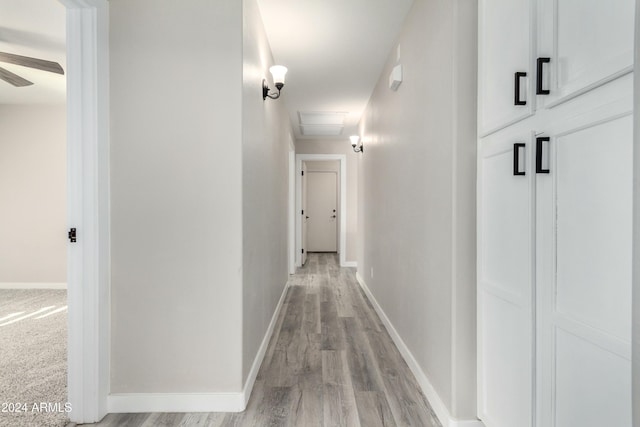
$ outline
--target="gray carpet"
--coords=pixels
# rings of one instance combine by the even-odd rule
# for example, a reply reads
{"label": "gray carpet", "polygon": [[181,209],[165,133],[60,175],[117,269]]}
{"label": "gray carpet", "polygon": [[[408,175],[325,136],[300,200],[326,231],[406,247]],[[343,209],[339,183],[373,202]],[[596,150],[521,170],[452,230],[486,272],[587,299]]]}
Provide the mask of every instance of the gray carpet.
{"label": "gray carpet", "polygon": [[[64,411],[64,406],[67,401],[67,311],[52,312],[67,305],[65,290],[0,290],[0,426],[16,427],[21,426],[65,426],[69,418]],[[22,320],[16,320],[39,310],[43,311]],[[11,317],[6,317],[19,312],[24,313]]]}

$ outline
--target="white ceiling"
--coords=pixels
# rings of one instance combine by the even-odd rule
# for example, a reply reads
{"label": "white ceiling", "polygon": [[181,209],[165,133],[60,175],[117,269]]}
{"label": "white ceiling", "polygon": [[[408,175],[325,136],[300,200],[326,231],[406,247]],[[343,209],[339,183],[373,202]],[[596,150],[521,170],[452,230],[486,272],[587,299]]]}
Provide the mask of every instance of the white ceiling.
{"label": "white ceiling", "polygon": [[[0,0],[0,52],[4,52],[37,58],[57,62],[66,70],[65,33],[65,7],[57,0]],[[64,103],[66,92],[66,80],[65,76],[11,64],[0,63],[0,67],[4,68],[35,83],[31,86],[23,87],[15,87],[5,82],[0,80],[0,104]]]}
{"label": "white ceiling", "polygon": [[[357,134],[357,124],[379,77],[413,1],[409,0],[258,0],[265,27],[276,63],[289,67],[286,82],[280,102],[285,101],[297,139],[348,139],[348,135]],[[300,133],[298,111],[322,111],[349,112],[342,135],[323,137],[304,136]]]}
{"label": "white ceiling", "polygon": [[[349,135],[357,133],[357,124],[376,83],[413,0],[258,0],[268,37],[276,62],[289,67],[282,99],[274,102],[285,102],[297,137],[302,139],[315,138],[301,135],[298,111],[319,111],[348,112],[342,136],[322,137],[347,139]],[[57,0],[0,0],[0,51],[59,62],[66,70],[65,49],[65,7]],[[2,67],[34,82],[33,86],[16,88],[0,80],[0,104],[61,103],[65,100],[65,76],[3,63]]]}

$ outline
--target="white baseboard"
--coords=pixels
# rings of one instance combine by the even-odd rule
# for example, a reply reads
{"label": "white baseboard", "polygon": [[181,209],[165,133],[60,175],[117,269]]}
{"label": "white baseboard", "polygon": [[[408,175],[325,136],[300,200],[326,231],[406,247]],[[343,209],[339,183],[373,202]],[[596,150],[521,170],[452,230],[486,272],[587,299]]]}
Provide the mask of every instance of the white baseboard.
{"label": "white baseboard", "polygon": [[483,423],[477,419],[473,420],[456,420],[450,414],[448,409],[423,371],[413,355],[400,336],[390,321],[360,275],[356,272],[356,277],[361,287],[385,326],[387,330],[418,382],[429,403],[443,427],[484,427]]}
{"label": "white baseboard", "polygon": [[481,420],[458,420],[450,419],[448,426],[451,427],[485,427]]}
{"label": "white baseboard", "polygon": [[346,261],[340,266],[343,267],[357,267],[357,261]]}
{"label": "white baseboard", "polygon": [[36,282],[0,282],[0,289],[67,289],[67,283],[58,283]]}
{"label": "white baseboard", "polygon": [[251,369],[241,392],[219,393],[132,393],[112,394],[108,395],[108,413],[177,412],[243,412],[247,405],[259,370],[263,360],[285,298],[288,284],[286,284],[255,358]]}
{"label": "white baseboard", "polygon": [[108,395],[107,409],[109,413],[135,413],[158,412],[242,412],[245,408],[244,393],[238,392],[236,393],[134,393],[112,394]]}
{"label": "white baseboard", "polygon": [[243,390],[244,406],[242,410],[245,408],[248,403],[257,375],[261,366],[278,319],[279,314],[283,305],[289,284],[287,283],[284,288],[264,337],[255,358],[251,369],[245,383]]}

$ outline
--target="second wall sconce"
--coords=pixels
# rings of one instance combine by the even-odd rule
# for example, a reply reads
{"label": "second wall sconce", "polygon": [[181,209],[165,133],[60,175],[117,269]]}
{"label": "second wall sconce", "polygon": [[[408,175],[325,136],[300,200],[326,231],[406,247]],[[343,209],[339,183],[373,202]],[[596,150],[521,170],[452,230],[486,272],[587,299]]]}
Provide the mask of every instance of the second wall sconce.
{"label": "second wall sconce", "polygon": [[262,89],[263,101],[268,97],[272,99],[276,99],[280,97],[280,92],[284,85],[285,79],[285,75],[288,70],[286,67],[279,65],[273,65],[269,70],[273,77],[274,84],[278,92],[273,94],[269,94],[270,89],[266,80],[264,78],[262,81]]}
{"label": "second wall sconce", "polygon": [[356,135],[352,135],[354,136],[350,136],[351,144],[353,148],[354,152],[363,152],[364,149],[362,141],[360,141],[360,137]]}

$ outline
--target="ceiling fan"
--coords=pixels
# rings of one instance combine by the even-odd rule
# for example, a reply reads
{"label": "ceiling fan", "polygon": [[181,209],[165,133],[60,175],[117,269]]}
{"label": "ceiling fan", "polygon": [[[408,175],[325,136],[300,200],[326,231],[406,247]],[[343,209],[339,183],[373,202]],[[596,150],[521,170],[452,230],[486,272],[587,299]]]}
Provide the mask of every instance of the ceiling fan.
{"label": "ceiling fan", "polygon": [[[40,59],[7,53],[0,52],[0,62],[4,62],[54,73],[64,75],[64,71],[59,63]],[[16,87],[21,87],[33,85],[33,82],[25,79],[1,67],[0,68],[0,79]]]}

